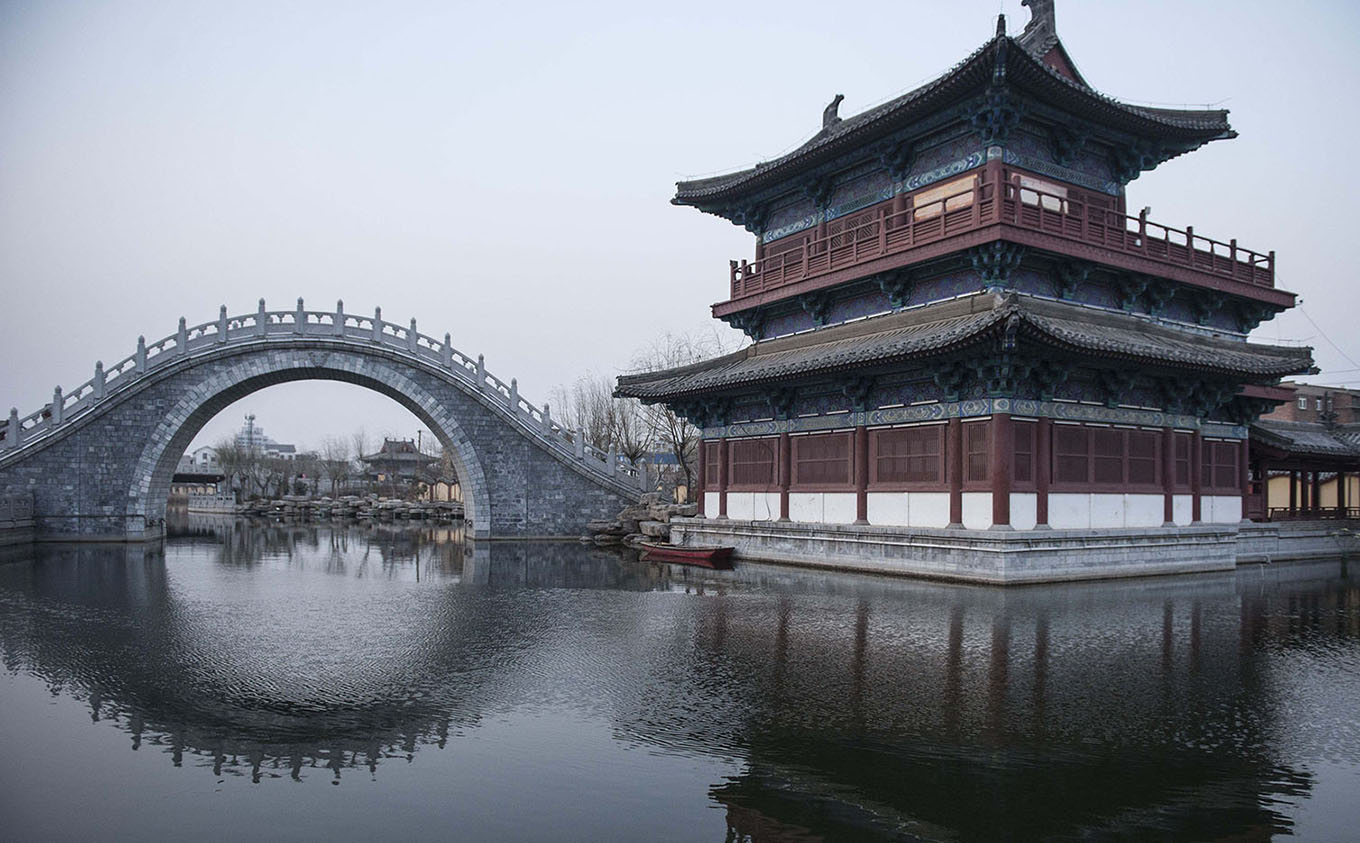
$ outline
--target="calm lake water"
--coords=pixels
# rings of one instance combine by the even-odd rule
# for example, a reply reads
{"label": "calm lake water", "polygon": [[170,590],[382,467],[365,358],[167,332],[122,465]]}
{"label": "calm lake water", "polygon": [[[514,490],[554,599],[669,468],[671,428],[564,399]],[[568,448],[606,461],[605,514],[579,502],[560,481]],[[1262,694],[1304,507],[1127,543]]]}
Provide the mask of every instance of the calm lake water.
{"label": "calm lake water", "polygon": [[1234,574],[999,590],[747,565],[725,574],[650,564],[578,544],[468,544],[450,528],[286,527],[197,518],[161,548],[47,545],[2,551],[0,571],[0,831],[6,839],[728,840],[1263,839],[1354,840],[1360,807],[1360,575],[1344,562],[1245,568]]}

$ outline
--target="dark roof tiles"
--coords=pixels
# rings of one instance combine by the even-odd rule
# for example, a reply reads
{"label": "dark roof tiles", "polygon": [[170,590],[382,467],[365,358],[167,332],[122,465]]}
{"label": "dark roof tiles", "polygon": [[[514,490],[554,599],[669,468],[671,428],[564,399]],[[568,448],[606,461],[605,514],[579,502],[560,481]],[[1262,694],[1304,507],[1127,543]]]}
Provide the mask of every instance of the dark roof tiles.
{"label": "dark roof tiles", "polygon": [[1126,360],[1173,369],[1188,369],[1268,380],[1307,370],[1312,364],[1310,349],[1264,345],[1191,333],[1150,323],[1144,319],[1028,297],[982,295],[754,344],[739,352],[681,368],[620,376],[617,394],[650,400],[663,400],[801,378],[939,355],[987,340],[1008,329],[1039,345],[1065,349],[1088,357]]}

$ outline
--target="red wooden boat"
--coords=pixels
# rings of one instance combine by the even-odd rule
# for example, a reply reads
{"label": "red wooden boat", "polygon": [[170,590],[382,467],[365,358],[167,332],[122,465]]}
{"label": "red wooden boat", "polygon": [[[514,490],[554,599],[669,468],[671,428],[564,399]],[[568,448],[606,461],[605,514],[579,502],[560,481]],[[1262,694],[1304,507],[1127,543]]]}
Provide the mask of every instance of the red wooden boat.
{"label": "red wooden boat", "polygon": [[730,570],[732,566],[731,556],[734,548],[729,546],[693,546],[651,542],[641,542],[647,560],[691,565],[719,570]]}

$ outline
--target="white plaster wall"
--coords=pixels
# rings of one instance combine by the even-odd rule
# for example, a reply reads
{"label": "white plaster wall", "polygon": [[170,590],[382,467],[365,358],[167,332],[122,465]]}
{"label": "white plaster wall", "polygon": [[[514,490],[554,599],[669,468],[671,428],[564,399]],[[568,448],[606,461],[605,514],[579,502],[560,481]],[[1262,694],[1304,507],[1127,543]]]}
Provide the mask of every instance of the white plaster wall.
{"label": "white plaster wall", "polygon": [[727,514],[729,518],[741,520],[751,520],[753,509],[752,503],[753,493],[728,491],[727,496]]}
{"label": "white plaster wall", "polygon": [[1193,495],[1173,495],[1173,523],[1179,526],[1186,526],[1192,523],[1193,505]]}
{"label": "white plaster wall", "polygon": [[968,529],[989,529],[992,524],[992,492],[963,492],[962,497],[962,514],[963,526]]}
{"label": "white plaster wall", "polygon": [[710,518],[714,518],[718,517],[720,503],[719,502],[719,493],[713,492],[704,492],[704,507],[705,517]]}
{"label": "white plaster wall", "polygon": [[1091,503],[1089,494],[1069,493],[1050,493],[1049,504],[1049,525],[1055,529],[1089,529],[1091,525]]}
{"label": "white plaster wall", "polygon": [[825,523],[842,524],[850,524],[856,522],[857,506],[857,497],[855,493],[823,493],[823,519]]}
{"label": "white plaster wall", "polygon": [[867,513],[869,523],[874,525],[897,526],[907,526],[911,523],[908,518],[908,508],[909,494],[905,492],[868,492]]}
{"label": "white plaster wall", "polygon": [[1090,526],[1093,529],[1124,527],[1124,494],[1094,493],[1089,495],[1090,501]]}
{"label": "white plaster wall", "polygon": [[1207,522],[1214,523],[1239,523],[1242,519],[1241,496],[1203,496],[1202,501],[1202,519]]}
{"label": "white plaster wall", "polygon": [[1160,527],[1164,522],[1164,494],[1125,494],[1124,499],[1124,527]]}
{"label": "white plaster wall", "polygon": [[1037,523],[1037,493],[1010,493],[1010,523],[1013,528],[1019,530],[1029,530],[1034,529]]}
{"label": "white plaster wall", "polygon": [[753,493],[753,519],[758,521],[765,520],[777,520],[780,515],[780,494],[776,492]]}
{"label": "white plaster wall", "polygon": [[790,492],[790,520],[798,522],[822,523],[823,519],[823,498],[822,493]]}
{"label": "white plaster wall", "polygon": [[914,527],[943,528],[949,526],[950,497],[948,492],[913,492],[908,494],[908,526]]}

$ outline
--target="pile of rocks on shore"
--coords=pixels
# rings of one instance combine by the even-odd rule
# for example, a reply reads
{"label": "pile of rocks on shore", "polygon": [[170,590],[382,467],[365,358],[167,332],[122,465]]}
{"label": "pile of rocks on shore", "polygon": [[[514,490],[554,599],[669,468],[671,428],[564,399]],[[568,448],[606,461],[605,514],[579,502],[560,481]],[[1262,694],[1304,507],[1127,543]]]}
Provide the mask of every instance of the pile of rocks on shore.
{"label": "pile of rocks on shore", "polygon": [[670,521],[672,517],[691,517],[697,514],[697,505],[668,503],[661,501],[661,494],[656,492],[644,495],[639,503],[626,507],[612,520],[592,520],[587,525],[590,535],[581,537],[583,542],[592,542],[600,546],[621,545],[635,547],[643,541],[668,542],[670,537]]}
{"label": "pile of rocks on shore", "polygon": [[463,517],[463,504],[456,502],[407,501],[369,496],[346,495],[334,499],[329,497],[311,498],[303,496],[286,496],[279,500],[255,500],[238,505],[237,512],[243,515],[298,519],[365,518],[376,520],[414,519],[432,519],[441,520]]}

